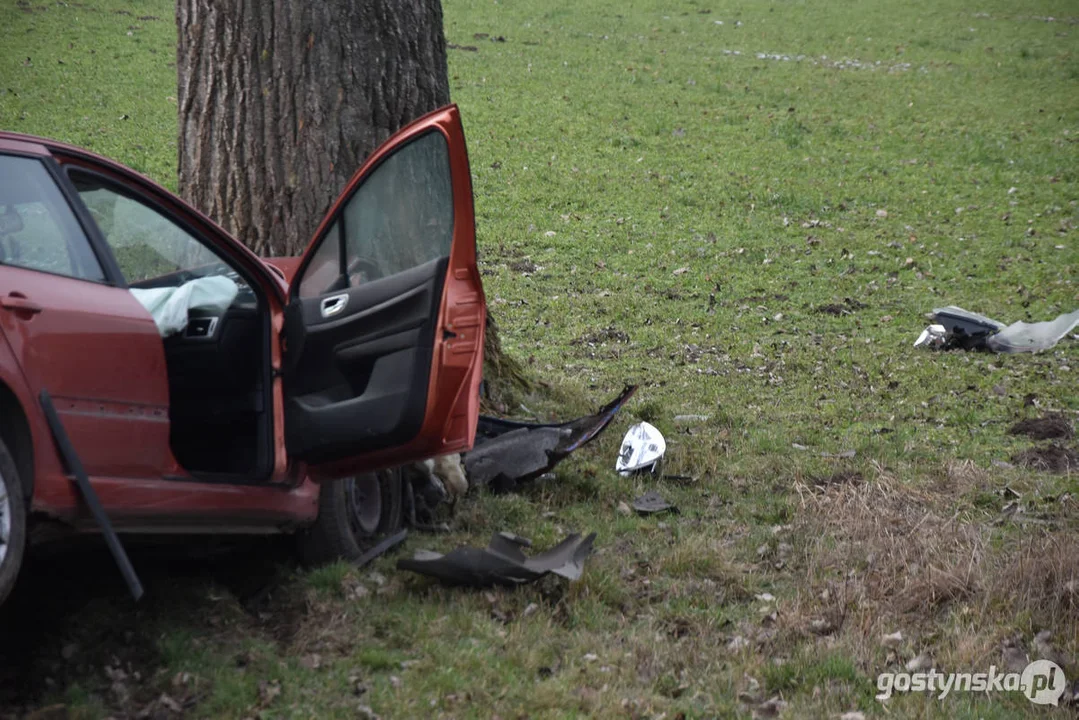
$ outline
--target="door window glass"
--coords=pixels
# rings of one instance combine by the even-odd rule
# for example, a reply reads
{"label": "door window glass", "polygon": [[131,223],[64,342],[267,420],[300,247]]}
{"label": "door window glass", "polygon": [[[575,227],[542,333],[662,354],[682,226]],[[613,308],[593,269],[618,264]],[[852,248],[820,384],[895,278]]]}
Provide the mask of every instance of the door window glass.
{"label": "door window glass", "polygon": [[0,155],[0,263],[60,275],[99,282],[104,281],[104,274],[87,238],[62,194],[41,161],[30,158]]}
{"label": "door window glass", "polygon": [[393,275],[449,255],[453,234],[453,196],[448,144],[441,132],[431,131],[398,148],[378,165],[365,179],[345,205],[344,211],[326,236],[305,272],[299,291],[301,297],[312,297],[340,289],[340,269],[335,273],[321,272],[319,282],[313,279],[317,269],[340,263],[339,232],[344,231],[345,273],[351,286]]}
{"label": "door window glass", "polygon": [[135,287],[166,287],[177,286],[194,279],[215,275],[226,275],[238,280],[231,268],[215,252],[160,212],[120,192],[94,176],[72,170],[70,176],[83,201],[112,251],[127,283]]}

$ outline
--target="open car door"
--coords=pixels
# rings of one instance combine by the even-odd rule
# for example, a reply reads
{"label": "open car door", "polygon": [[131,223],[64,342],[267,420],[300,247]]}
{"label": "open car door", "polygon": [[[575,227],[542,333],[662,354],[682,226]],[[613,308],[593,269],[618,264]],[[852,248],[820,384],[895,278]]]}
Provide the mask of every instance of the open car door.
{"label": "open car door", "polygon": [[476,260],[474,210],[468,157],[458,108],[451,105],[422,117],[392,136],[359,169],[322,223],[292,279],[285,316],[283,373],[286,447],[291,459],[306,462],[309,476],[317,480],[340,477],[468,449],[473,443],[478,418],[486,307]]}

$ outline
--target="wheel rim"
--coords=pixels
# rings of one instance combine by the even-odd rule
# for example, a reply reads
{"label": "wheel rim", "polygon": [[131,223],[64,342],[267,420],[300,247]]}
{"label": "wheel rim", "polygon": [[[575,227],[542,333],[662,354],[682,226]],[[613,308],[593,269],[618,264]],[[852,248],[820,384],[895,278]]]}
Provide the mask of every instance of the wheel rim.
{"label": "wheel rim", "polygon": [[382,507],[381,489],[378,474],[369,473],[349,479],[346,491],[349,519],[354,531],[361,535],[373,535],[377,533],[381,518]]}
{"label": "wheel rim", "polygon": [[6,558],[11,532],[11,511],[10,500],[4,480],[0,476],[0,565],[2,565]]}

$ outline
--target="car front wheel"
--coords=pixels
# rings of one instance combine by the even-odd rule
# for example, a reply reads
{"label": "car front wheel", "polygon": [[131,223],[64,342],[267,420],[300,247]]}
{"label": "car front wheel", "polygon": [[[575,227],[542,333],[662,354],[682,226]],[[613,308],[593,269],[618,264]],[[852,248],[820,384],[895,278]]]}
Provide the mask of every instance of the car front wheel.
{"label": "car front wheel", "polygon": [[0,605],[5,600],[14,586],[21,566],[25,547],[26,509],[21,482],[13,458],[4,443],[0,440]]}
{"label": "car front wheel", "polygon": [[368,473],[341,480],[323,483],[320,494],[318,519],[300,537],[301,556],[305,563],[315,565],[342,559],[355,559],[386,535],[400,529],[403,519],[403,475],[400,467],[373,473]]}

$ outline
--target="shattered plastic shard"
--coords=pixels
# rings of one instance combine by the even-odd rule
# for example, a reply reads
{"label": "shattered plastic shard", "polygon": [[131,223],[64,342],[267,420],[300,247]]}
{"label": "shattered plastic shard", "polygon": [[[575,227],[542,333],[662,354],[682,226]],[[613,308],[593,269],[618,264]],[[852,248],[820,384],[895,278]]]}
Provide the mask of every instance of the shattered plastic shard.
{"label": "shattered plastic shard", "polygon": [[494,585],[514,586],[534,581],[548,574],[555,574],[571,581],[579,579],[583,571],[584,562],[591,552],[596,535],[592,533],[585,537],[573,532],[552,549],[529,558],[521,550],[524,538],[508,533],[495,533],[487,548],[460,547],[444,555],[424,550],[417,551],[412,558],[398,560],[398,568],[429,576],[449,585],[464,585],[476,587],[486,587]]}
{"label": "shattered plastic shard", "polygon": [[1071,313],[1060,315],[1052,321],[1029,323],[1021,321],[1012,324],[987,339],[987,345],[992,350],[1005,353],[1036,352],[1052,348],[1065,336],[1079,324],[1079,309]]}
{"label": "shattered plastic shard", "polygon": [[615,468],[621,475],[626,476],[649,467],[654,471],[658,468],[660,459],[664,456],[666,447],[665,441],[660,431],[648,422],[641,422],[631,427],[624,438],[616,463]]}
{"label": "shattered plastic shard", "polygon": [[[991,318],[953,306],[933,310],[933,317],[945,330],[945,336],[941,344],[944,348],[987,349],[1002,353],[1037,352],[1052,348],[1079,324],[1079,310],[1060,315],[1054,320],[1036,323],[1016,322],[1007,326]],[[925,341],[921,336],[916,344],[932,344],[932,329],[940,326],[930,326],[923,335],[930,334]]]}
{"label": "shattered plastic shard", "polygon": [[669,512],[678,513],[678,508],[664,499],[657,491],[648,491],[633,501],[633,508],[641,515],[653,514],[665,512]]}

